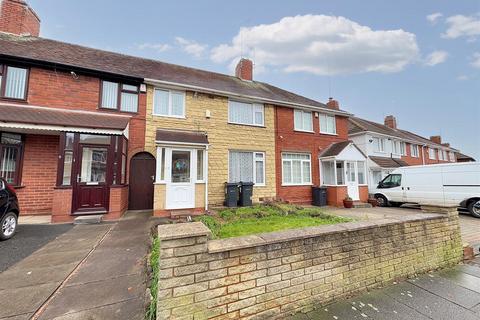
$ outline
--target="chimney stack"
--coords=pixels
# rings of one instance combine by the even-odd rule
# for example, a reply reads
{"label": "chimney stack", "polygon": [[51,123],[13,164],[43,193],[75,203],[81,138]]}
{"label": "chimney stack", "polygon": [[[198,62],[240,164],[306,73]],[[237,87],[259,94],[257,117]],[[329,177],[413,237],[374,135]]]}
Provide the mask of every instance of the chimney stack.
{"label": "chimney stack", "polygon": [[386,126],[393,129],[397,129],[397,124],[396,119],[393,115],[389,115],[385,117],[384,122],[385,126]]}
{"label": "chimney stack", "polygon": [[253,61],[245,58],[241,58],[236,67],[235,72],[236,77],[237,77],[243,80],[252,81],[253,79]]}
{"label": "chimney stack", "polygon": [[38,37],[40,32],[40,19],[33,9],[23,0],[0,0],[0,32],[5,32],[20,35],[29,35]]}
{"label": "chimney stack", "polygon": [[331,97],[330,97],[328,102],[326,104],[328,108],[336,110],[339,110],[339,102]]}
{"label": "chimney stack", "polygon": [[441,145],[442,144],[441,139],[442,141],[441,136],[437,135],[438,136],[432,136],[431,135],[430,140],[433,142]]}

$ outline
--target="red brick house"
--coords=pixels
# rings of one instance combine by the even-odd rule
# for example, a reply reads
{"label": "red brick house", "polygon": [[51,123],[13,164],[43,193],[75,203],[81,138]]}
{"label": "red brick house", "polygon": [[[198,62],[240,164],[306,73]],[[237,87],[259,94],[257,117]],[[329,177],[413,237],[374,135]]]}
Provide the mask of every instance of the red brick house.
{"label": "red brick house", "polygon": [[368,197],[367,186],[365,178],[365,164],[366,158],[348,139],[348,118],[350,114],[339,109],[339,103],[331,98],[327,105],[316,102],[317,108],[292,109],[277,106],[275,110],[276,166],[277,194],[280,199],[295,203],[312,203],[312,186],[324,185],[328,187],[328,205],[341,206],[344,199],[348,193],[354,200],[366,201]]}
{"label": "red brick house", "polygon": [[[103,213],[106,219],[118,218],[127,208],[128,198],[127,171],[129,158],[144,147],[145,94],[141,89],[143,78],[103,69],[75,60],[82,47],[63,44],[55,41],[39,38],[40,21],[36,14],[23,0],[6,0],[1,2],[0,37],[0,174],[16,187],[22,214],[52,214],[52,221],[56,222],[73,220],[72,213],[82,214]],[[85,58],[95,62],[94,57]]]}

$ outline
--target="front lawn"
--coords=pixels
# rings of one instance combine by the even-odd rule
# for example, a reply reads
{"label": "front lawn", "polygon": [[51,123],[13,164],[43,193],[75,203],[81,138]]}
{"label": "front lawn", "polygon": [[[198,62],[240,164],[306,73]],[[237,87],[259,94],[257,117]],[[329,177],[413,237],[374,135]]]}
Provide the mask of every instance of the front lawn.
{"label": "front lawn", "polygon": [[298,206],[277,203],[266,205],[258,205],[251,207],[247,207],[232,209],[226,209],[219,211],[216,215],[208,216],[201,216],[194,219],[197,221],[202,221],[211,231],[214,239],[233,237],[291,229],[322,225],[333,224],[351,221],[350,219],[327,214],[324,209],[313,207],[306,208]]}

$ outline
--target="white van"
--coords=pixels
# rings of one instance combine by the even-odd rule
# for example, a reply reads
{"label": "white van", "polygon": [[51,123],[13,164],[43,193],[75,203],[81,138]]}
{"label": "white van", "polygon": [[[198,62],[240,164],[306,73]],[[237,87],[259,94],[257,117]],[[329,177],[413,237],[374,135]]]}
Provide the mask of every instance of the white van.
{"label": "white van", "polygon": [[383,179],[373,191],[373,193],[380,206],[399,206],[405,203],[413,203],[423,205],[434,205],[445,206],[456,205],[463,208],[467,208],[473,216],[480,218],[480,163],[474,162],[460,163],[402,167],[397,169]]}

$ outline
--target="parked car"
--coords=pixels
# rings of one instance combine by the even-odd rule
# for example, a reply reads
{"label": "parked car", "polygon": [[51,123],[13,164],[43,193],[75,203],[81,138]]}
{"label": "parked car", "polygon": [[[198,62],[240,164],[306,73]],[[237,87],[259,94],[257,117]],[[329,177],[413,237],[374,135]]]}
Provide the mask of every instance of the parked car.
{"label": "parked car", "polygon": [[373,192],[380,206],[399,206],[405,203],[413,203],[423,205],[434,205],[445,206],[456,205],[462,208],[467,208],[474,217],[480,218],[480,163],[474,162],[468,163],[440,164],[436,165],[420,166],[402,167],[395,170],[381,181]]}
{"label": "parked car", "polygon": [[17,197],[14,189],[2,178],[0,178],[0,240],[6,240],[10,238],[15,234],[18,223],[19,209]]}

